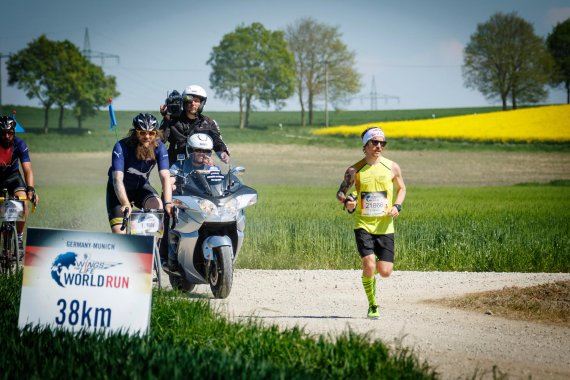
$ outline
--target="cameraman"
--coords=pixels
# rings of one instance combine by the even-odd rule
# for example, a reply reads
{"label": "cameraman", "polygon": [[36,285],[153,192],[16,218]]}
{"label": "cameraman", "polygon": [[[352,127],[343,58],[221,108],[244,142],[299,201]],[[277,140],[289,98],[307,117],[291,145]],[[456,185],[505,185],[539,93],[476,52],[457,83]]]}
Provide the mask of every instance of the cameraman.
{"label": "cameraman", "polygon": [[208,135],[212,138],[214,145],[214,151],[218,152],[222,152],[220,157],[226,164],[229,160],[229,150],[222,140],[220,129],[214,120],[202,114],[203,109],[207,99],[206,91],[200,86],[196,85],[190,85],[184,91],[180,97],[176,91],[170,94],[165,104],[160,106],[160,113],[164,116],[160,128],[163,132],[165,141],[166,139],[169,143],[168,153],[170,166],[174,163],[179,153],[185,153],[186,144],[188,137],[196,133],[204,133]]}

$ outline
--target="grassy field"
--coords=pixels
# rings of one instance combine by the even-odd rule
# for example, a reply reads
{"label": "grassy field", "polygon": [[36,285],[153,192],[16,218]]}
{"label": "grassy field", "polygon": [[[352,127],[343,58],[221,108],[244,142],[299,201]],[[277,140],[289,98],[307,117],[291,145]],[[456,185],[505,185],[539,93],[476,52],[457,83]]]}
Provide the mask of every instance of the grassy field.
{"label": "grassy field", "polygon": [[[125,136],[137,111],[116,111],[118,125],[116,133],[110,131],[108,112],[102,111],[96,116],[85,121],[82,129],[77,128],[77,121],[67,116],[64,120],[64,125],[62,129],[57,128],[58,114],[54,109],[50,113],[50,127],[48,135],[44,134],[43,125],[43,110],[31,107],[17,107],[17,119],[27,132],[20,135],[29,145],[31,152],[87,152],[110,151],[117,139]],[[217,121],[221,128],[224,139],[229,145],[247,143],[261,144],[265,143],[338,147],[343,148],[358,148],[360,143],[359,138],[336,136],[315,136],[312,132],[316,129],[324,127],[324,112],[315,112],[315,127],[300,127],[300,113],[289,112],[254,112],[251,116],[251,126],[247,129],[239,129],[239,114],[235,112],[205,112]],[[432,140],[403,138],[390,139],[390,149],[419,150],[486,151],[490,150],[529,151],[570,151],[570,143],[540,143],[530,144],[494,142],[471,142],[467,144],[461,141],[451,141],[443,139]],[[431,119],[433,114],[440,117],[497,111],[496,107],[481,108],[433,109],[381,111],[343,111],[333,112],[330,116],[330,125],[356,125],[373,122],[406,120]],[[11,110],[11,106],[4,106],[4,110]],[[153,113],[159,116],[158,112]]]}
{"label": "grassy field", "polygon": [[231,323],[221,317],[204,301],[189,302],[174,291],[154,291],[149,336],[135,337],[119,334],[110,335],[82,333],[76,334],[37,328],[20,331],[17,327],[21,279],[21,272],[19,276],[0,276],[0,333],[2,340],[0,347],[0,377],[4,379],[63,379],[87,377],[91,379],[182,379],[193,378],[216,379],[345,379],[349,378],[408,379],[436,379],[435,372],[405,348],[390,349],[381,341],[370,341],[367,337],[347,332],[333,341],[324,337],[310,337],[298,328],[281,332],[277,327],[265,327],[255,322]]}

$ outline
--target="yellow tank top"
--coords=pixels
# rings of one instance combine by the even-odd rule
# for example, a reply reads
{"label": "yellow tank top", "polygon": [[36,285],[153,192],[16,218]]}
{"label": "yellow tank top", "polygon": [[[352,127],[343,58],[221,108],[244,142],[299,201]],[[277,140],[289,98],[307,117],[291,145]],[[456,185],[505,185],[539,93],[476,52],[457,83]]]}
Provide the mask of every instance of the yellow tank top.
{"label": "yellow tank top", "polygon": [[364,160],[354,165],[357,170],[355,182],[355,186],[358,198],[357,206],[355,214],[355,229],[364,229],[372,234],[389,234],[394,232],[393,218],[386,215],[392,206],[393,198],[392,161],[382,157],[377,164],[372,166],[368,165]]}

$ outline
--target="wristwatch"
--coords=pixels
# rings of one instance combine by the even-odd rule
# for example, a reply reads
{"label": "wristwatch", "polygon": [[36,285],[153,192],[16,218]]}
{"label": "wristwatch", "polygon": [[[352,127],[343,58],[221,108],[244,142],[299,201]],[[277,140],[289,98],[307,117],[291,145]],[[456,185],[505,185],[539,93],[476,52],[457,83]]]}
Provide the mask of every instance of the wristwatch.
{"label": "wristwatch", "polygon": [[401,204],[393,204],[393,208],[394,207],[399,211],[397,212],[401,212],[402,207]]}

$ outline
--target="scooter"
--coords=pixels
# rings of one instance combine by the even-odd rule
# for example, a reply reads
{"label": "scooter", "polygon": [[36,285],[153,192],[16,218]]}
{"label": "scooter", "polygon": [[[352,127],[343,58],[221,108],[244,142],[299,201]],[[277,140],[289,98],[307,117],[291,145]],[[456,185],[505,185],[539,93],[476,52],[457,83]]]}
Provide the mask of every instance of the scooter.
{"label": "scooter", "polygon": [[247,186],[240,180],[239,175],[245,172],[245,168],[240,166],[235,167],[220,161],[221,153],[212,155],[204,160],[204,153],[187,152],[177,156],[177,161],[169,170],[176,179],[173,195],[173,221],[168,236],[168,251],[169,259],[175,259],[178,263],[178,271],[167,271],[172,287],[186,291],[192,291],[197,284],[209,284],[215,298],[225,298],[229,296],[232,286],[234,265],[243,243],[245,224],[245,208],[257,203],[257,191]]}

